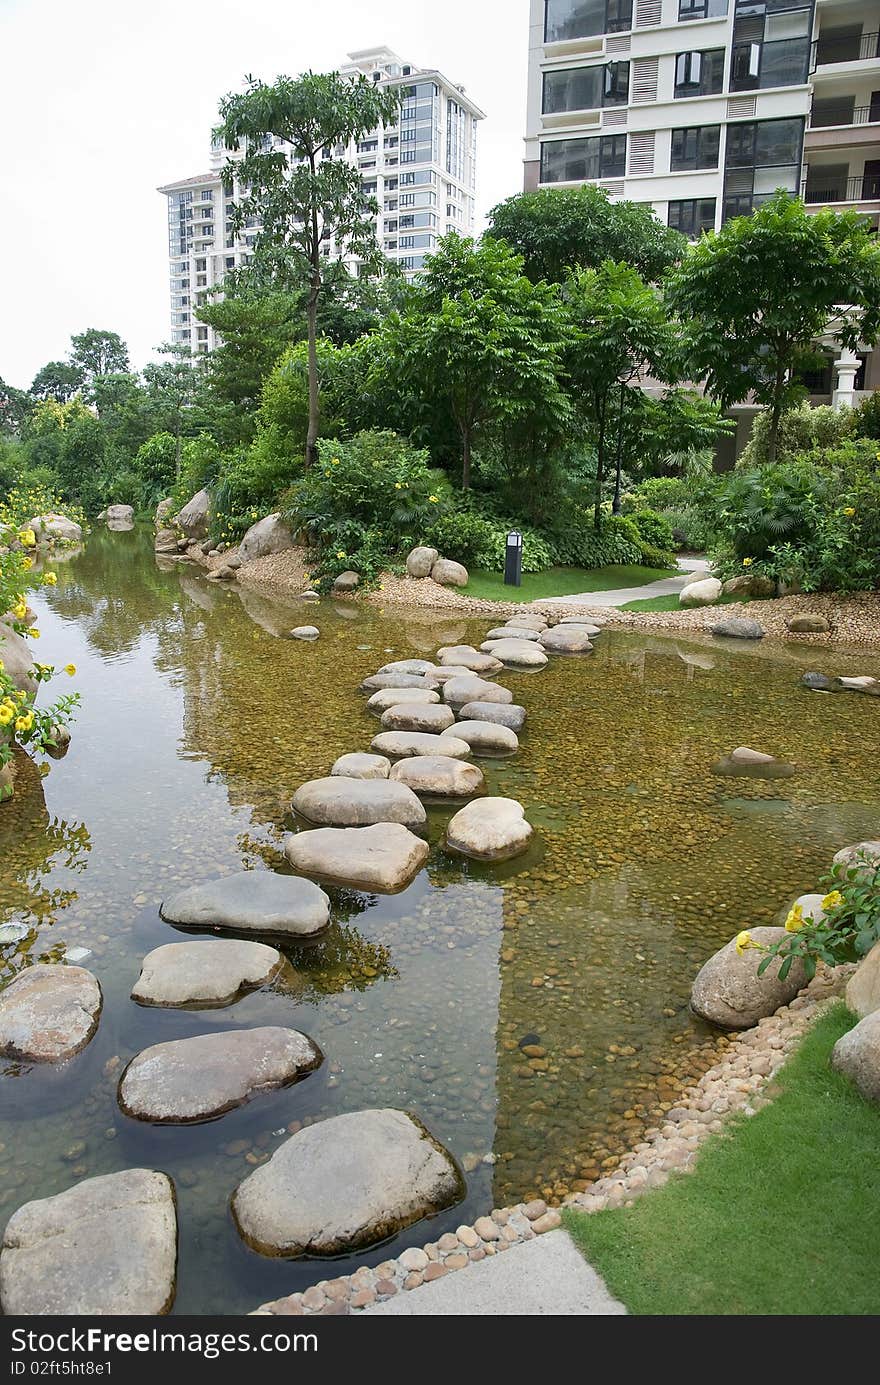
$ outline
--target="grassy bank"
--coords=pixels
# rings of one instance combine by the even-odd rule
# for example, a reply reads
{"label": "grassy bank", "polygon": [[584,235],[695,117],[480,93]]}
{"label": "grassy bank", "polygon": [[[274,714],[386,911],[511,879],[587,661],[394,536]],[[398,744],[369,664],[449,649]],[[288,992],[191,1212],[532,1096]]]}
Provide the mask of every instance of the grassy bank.
{"label": "grassy bank", "polygon": [[[668,595],[634,600],[621,607],[623,611],[675,611],[689,608],[681,607],[680,600],[680,594],[675,593]],[[746,604],[750,602],[754,602],[755,598],[735,593],[723,594],[712,606],[738,604]]]}
{"label": "grassy bank", "polygon": [[847,1080],[830,1070],[829,1059],[834,1043],[856,1020],[841,1002],[821,1017],[776,1079],[777,1098],[751,1118],[739,1117],[701,1150],[695,1170],[642,1197],[633,1207],[593,1214],[566,1212],[566,1223],[581,1250],[633,1314],[645,1315],[868,1315],[878,1311],[877,1271],[880,1260],[880,1109],[864,1101]]}
{"label": "grassy bank", "polygon": [[467,586],[461,590],[466,594],[479,599],[529,602],[547,598],[590,592],[598,592],[645,585],[675,574],[667,570],[658,570],[641,566],[616,566],[612,565],[588,570],[572,567],[556,567],[537,574],[524,574],[520,588],[505,585],[502,573],[483,571],[471,571]]}

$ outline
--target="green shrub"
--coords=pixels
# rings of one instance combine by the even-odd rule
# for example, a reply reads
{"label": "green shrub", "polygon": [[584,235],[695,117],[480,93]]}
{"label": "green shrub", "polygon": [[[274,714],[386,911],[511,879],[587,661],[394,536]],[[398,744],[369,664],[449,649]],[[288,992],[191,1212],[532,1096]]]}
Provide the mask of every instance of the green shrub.
{"label": "green shrub", "polygon": [[661,511],[688,503],[690,489],[687,481],[682,477],[663,477],[646,477],[634,490],[623,497],[623,508],[626,513],[635,512],[646,508]]}
{"label": "green shrub", "polygon": [[545,535],[535,529],[475,508],[477,502],[461,500],[445,507],[437,516],[426,532],[426,539],[445,556],[471,567],[492,571],[502,571],[504,567],[508,532],[517,529],[523,534],[523,572],[540,573],[554,564],[553,550]]}
{"label": "green shrub", "polygon": [[565,532],[553,534],[553,553],[558,565],[591,568],[612,565],[638,565],[642,560],[642,547],[638,530],[629,517],[605,515],[599,533],[594,528],[592,511],[588,509],[571,507],[568,514],[569,522]]}
{"label": "green shrub", "polygon": [[177,442],[174,436],[165,430],[154,434],[141,445],[133,460],[133,468],[140,478],[142,501],[145,505],[154,504],[169,494],[175,483],[177,471]]}
{"label": "green shrub", "polygon": [[669,555],[676,546],[672,526],[667,517],[650,508],[644,508],[633,513],[630,517],[636,526],[641,542]]}
{"label": "green shrub", "polygon": [[874,392],[863,399],[853,412],[851,416],[854,433],[856,437],[880,440],[880,392]]}
{"label": "green shrub", "polygon": [[[838,411],[829,406],[812,407],[805,403],[801,407],[784,413],[780,421],[777,449],[777,462],[793,459],[796,455],[814,450],[835,448],[854,435],[856,412],[846,409]],[[770,415],[767,410],[756,414],[750,439],[737,462],[737,470],[748,470],[767,463],[770,425]]]}

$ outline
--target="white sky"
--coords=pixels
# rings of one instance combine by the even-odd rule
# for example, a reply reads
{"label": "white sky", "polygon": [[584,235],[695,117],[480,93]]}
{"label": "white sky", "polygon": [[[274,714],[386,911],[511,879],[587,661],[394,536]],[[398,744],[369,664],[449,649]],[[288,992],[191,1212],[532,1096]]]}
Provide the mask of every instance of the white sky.
{"label": "white sky", "polygon": [[140,369],[169,333],[166,200],[154,191],[162,183],[207,170],[210,134],[221,95],[240,86],[245,73],[271,80],[279,73],[336,69],[352,50],[385,44],[416,65],[438,68],[465,88],[488,115],[479,132],[478,206],[481,213],[522,188],[529,0],[247,0],[6,0],[0,0],[0,127],[5,131],[0,199],[0,377],[23,389],[43,363],[67,355],[70,335],[91,326],[118,331],[129,344],[134,365]]}

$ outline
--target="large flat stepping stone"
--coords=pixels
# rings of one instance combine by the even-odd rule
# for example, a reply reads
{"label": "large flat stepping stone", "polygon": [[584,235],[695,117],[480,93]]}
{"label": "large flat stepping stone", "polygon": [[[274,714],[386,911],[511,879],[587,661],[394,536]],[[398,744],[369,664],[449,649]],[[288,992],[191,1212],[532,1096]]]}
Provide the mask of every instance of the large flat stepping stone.
{"label": "large flat stepping stone", "polygon": [[330,772],[331,776],[367,779],[387,779],[390,772],[390,761],[381,755],[357,752],[351,752],[341,756],[334,762]]}
{"label": "large flat stepping stone", "polygon": [[508,624],[528,629],[532,629],[540,631],[548,627],[549,621],[539,613],[521,612],[512,614],[508,619]]}
{"label": "large flat stepping stone", "polygon": [[379,674],[400,673],[422,677],[430,672],[433,667],[433,660],[413,658],[390,662],[384,665],[377,671]]}
{"label": "large flat stepping stone", "polygon": [[22,972],[0,994],[0,1056],[39,1062],[61,1062],[72,1057],[87,1045],[97,1029],[102,1006],[102,992],[96,977],[86,968],[61,964],[35,964]]}
{"label": "large flat stepping stone", "polygon": [[431,679],[419,675],[407,674],[399,672],[377,673],[366,678],[360,686],[362,691],[371,692],[387,689],[407,689],[407,688],[436,691],[439,685]]}
{"label": "large flat stepping stone", "polygon": [[399,760],[392,768],[391,774],[392,780],[408,786],[412,792],[432,798],[445,799],[467,798],[484,790],[485,784],[483,773],[477,766],[460,759],[451,758],[444,754],[428,754]]}
{"label": "large flat stepping stone", "polygon": [[541,632],[540,643],[544,649],[556,653],[577,653],[590,652],[593,648],[590,636],[585,627],[577,625],[560,625]]}
{"label": "large flat stepping stone", "polygon": [[446,703],[456,708],[472,701],[478,701],[494,703],[512,703],[513,695],[510,690],[474,675],[452,677],[443,684],[443,696]]}
{"label": "large flat stepping stone", "polygon": [[485,649],[486,643],[508,639],[519,639],[531,642],[538,642],[540,632],[536,629],[531,629],[514,625],[499,627],[489,631],[481,648]]}
{"label": "large flat stepping stone", "polygon": [[438,650],[437,663],[442,667],[452,666],[469,670],[478,674],[490,674],[499,672],[502,666],[499,660],[484,652],[478,651],[472,646],[462,645],[442,647]]}
{"label": "large flat stepping stone", "polygon": [[160,912],[163,919],[180,927],[308,938],[320,933],[328,924],[331,904],[326,894],[312,883],[271,871],[245,871],[184,889],[161,904]]}
{"label": "large flat stepping stone", "polygon": [[558,623],[559,626],[574,626],[585,629],[592,638],[601,634],[603,627],[596,623],[593,618],[579,615],[575,615],[562,618]]}
{"label": "large flat stepping stone", "polygon": [[144,957],[139,978],[131,992],[131,999],[145,1006],[176,1007],[218,1007],[228,1005],[240,995],[271,981],[282,965],[282,956],[276,949],[260,943],[230,939],[166,944],[153,950]]}
{"label": "large flat stepping stone", "polygon": [[209,1120],[248,1101],[254,1094],[286,1087],[319,1066],[323,1054],[309,1038],[296,1030],[275,1025],[252,1029],[223,1031],[157,1044],[142,1051],[128,1064],[118,1085],[118,1104],[132,1118],[157,1123],[181,1124]]}
{"label": "large flat stepping stone", "polygon": [[383,729],[390,731],[397,731],[439,733],[453,725],[456,718],[452,708],[445,704],[429,705],[401,703],[387,709],[382,713],[381,722]]}
{"label": "large flat stepping stone", "polygon": [[525,724],[527,713],[523,706],[516,704],[505,704],[474,701],[465,704],[458,709],[458,717],[464,721],[473,720],[492,723],[507,727],[518,734]]}
{"label": "large flat stepping stone", "polygon": [[513,638],[486,641],[482,647],[490,652],[505,665],[527,668],[542,668],[549,662],[548,656],[538,644]]}
{"label": "large flat stepping stone", "polygon": [[[435,665],[430,677],[442,689],[443,685],[455,678],[476,676],[473,670],[463,665]],[[492,677],[495,675],[488,672],[487,677]]]}
{"label": "large flat stepping stone", "polygon": [[396,760],[416,756],[442,755],[469,760],[472,750],[466,741],[444,733],[442,737],[438,734],[397,731],[387,731],[376,736],[370,744],[376,752]]}
{"label": "large flat stepping stone", "polygon": [[340,827],[369,826],[379,823],[396,823],[410,828],[423,826],[426,821],[425,810],[413,793],[402,784],[384,780],[364,780],[339,776],[331,776],[307,782],[293,795],[292,806],[294,811],[309,822],[319,825]]}
{"label": "large flat stepping stone", "polygon": [[424,705],[436,704],[440,702],[439,692],[426,689],[395,689],[379,689],[368,698],[367,707],[370,712],[380,715],[390,707],[403,703]]}
{"label": "large flat stepping stone", "polygon": [[470,803],[456,813],[447,826],[446,847],[453,852],[479,861],[500,861],[510,859],[526,850],[533,835],[533,829],[525,819],[523,806],[517,800],[501,797],[485,797]]}
{"label": "large flat stepping stone", "polygon": [[0,1303],[5,1316],[34,1316],[41,1315],[75,1316],[160,1315],[169,1313],[176,1293],[177,1224],[173,1184],[164,1173],[137,1168],[84,1180],[56,1196],[26,1203],[13,1214],[6,1226],[0,1258]]}
{"label": "large flat stepping stone", "polygon": [[[519,748],[518,737],[514,731],[505,726],[480,720],[458,720],[450,730],[443,732],[439,738],[441,742],[454,738],[467,744],[475,755],[495,756],[514,754]],[[441,749],[439,753],[449,753]]]}
{"label": "large flat stepping stone", "polygon": [[232,1213],[240,1234],[251,1248],[266,1256],[333,1255],[359,1250],[386,1239],[401,1230],[458,1202],[464,1194],[463,1179],[453,1158],[412,1114],[392,1109],[374,1109],[340,1115],[308,1126],[283,1143],[269,1161],[241,1183],[232,1198]]}
{"label": "large flat stepping stone", "polygon": [[284,849],[287,859],[296,870],[329,882],[380,893],[395,894],[406,888],[420,871],[430,853],[428,844],[401,825],[384,823],[362,828],[322,828],[289,835],[285,840]]}

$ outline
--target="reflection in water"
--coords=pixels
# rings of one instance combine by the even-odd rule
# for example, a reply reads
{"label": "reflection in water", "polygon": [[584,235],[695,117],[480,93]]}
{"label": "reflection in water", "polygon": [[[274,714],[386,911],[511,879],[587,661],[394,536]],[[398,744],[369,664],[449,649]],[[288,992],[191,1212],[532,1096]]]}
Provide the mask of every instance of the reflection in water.
{"label": "reflection in water", "polygon": [[[155,562],[145,534],[101,531],[40,597],[45,657],[78,664],[83,706],[68,759],[37,784],[47,802],[22,799],[24,855],[0,840],[0,919],[34,926],[32,956],[56,942],[87,949],[106,996],[99,1034],[68,1080],[63,1113],[46,1074],[25,1073],[0,1093],[0,1141],[17,1156],[0,1153],[0,1203],[6,1210],[90,1175],[141,1162],[168,1170],[177,1184],[181,1218],[180,1312],[236,1311],[359,1263],[374,1263],[512,1198],[577,1189],[673,1104],[681,1084],[710,1061],[716,1040],[686,1011],[690,980],[706,956],[742,924],[768,922],[814,879],[840,845],[876,833],[878,782],[862,750],[879,709],[873,700],[814,697],[797,687],[802,668],[832,663],[838,672],[876,672],[876,661],[772,646],[736,653],[706,642],[606,633],[589,659],[555,659],[541,675],[504,675],[530,714],[517,758],[484,764],[491,789],[521,799],[538,831],[527,855],[495,867],[448,858],[438,846],[448,814],[429,809],[430,864],[407,892],[391,897],[335,890],[332,928],[319,944],[290,947],[283,981],[218,1012],[145,1011],[128,999],[144,952],[181,935],[159,920],[157,904],[170,891],[244,866],[285,870],[280,848],[293,790],[347,750],[365,749],[378,727],[354,688],[381,663],[482,636],[487,624],[420,610],[385,618],[367,605],[270,601],[241,587],[217,589],[189,565]],[[374,1104],[410,1108],[454,1151],[469,1173],[466,1203],[364,1256],[330,1265],[267,1262],[241,1246],[228,1218],[227,1203],[236,1183],[303,1122]],[[290,1024],[313,1036],[327,1056],[323,1069],[300,1084],[201,1127],[149,1129],[120,1115],[114,1093],[123,1065],[144,1045],[218,1027]],[[716,777],[710,767],[741,743],[795,765],[795,776],[780,781]],[[314,645],[283,638],[306,611],[322,633]]]}

